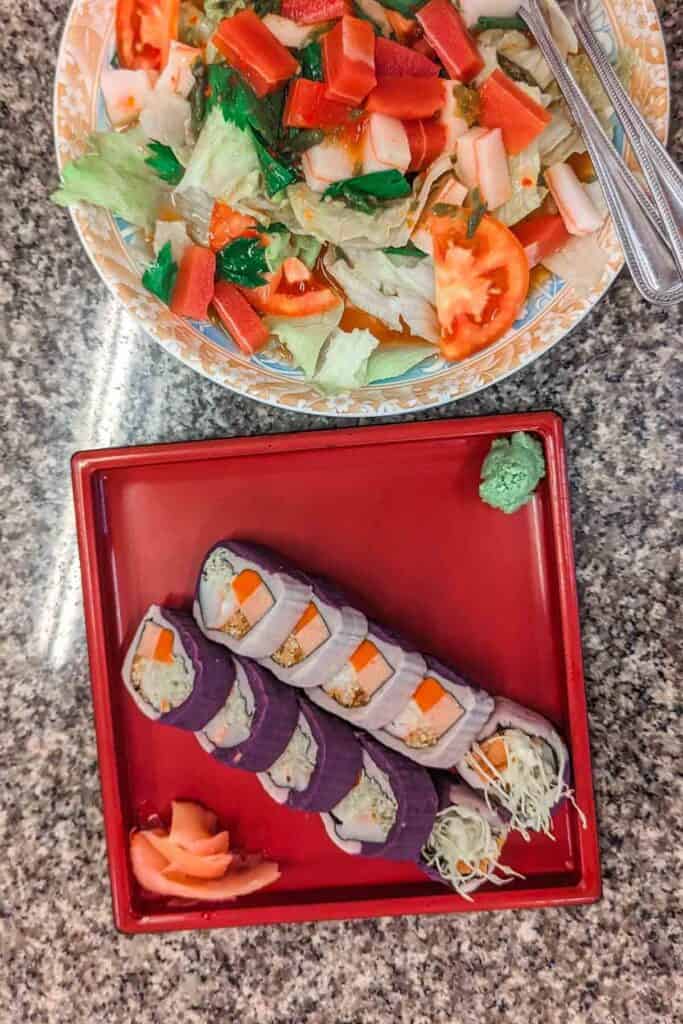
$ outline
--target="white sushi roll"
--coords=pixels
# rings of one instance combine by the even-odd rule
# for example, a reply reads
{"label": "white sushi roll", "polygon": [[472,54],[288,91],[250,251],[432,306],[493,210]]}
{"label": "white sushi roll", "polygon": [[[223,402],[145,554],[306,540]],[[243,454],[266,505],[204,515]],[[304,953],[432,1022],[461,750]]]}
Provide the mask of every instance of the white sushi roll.
{"label": "white sushi roll", "polygon": [[453,671],[433,658],[427,658],[425,675],[395,718],[380,730],[373,733],[379,741],[426,767],[451,769],[468,750],[489,718],[494,708],[494,699],[489,694],[468,684]]}
{"label": "white sushi roll", "polygon": [[321,678],[328,678],[337,674],[365,637],[367,632],[368,624],[364,614],[351,607],[341,594],[329,584],[311,578],[312,590],[311,599],[303,614],[283,643],[269,658],[263,659],[263,663],[277,678],[290,685],[303,688],[319,686]]}
{"label": "white sushi roll", "polygon": [[339,671],[319,686],[307,691],[311,700],[332,713],[364,729],[379,729],[393,719],[408,700],[426,672],[425,659],[417,652],[410,649],[393,633],[371,622],[367,635],[345,662]]}
{"label": "white sushi roll", "polygon": [[289,571],[277,556],[260,546],[226,539],[213,546],[204,559],[197,582],[193,612],[198,625],[208,638],[241,655],[257,659],[269,656],[283,644],[305,611],[311,599],[312,587],[306,579]]}

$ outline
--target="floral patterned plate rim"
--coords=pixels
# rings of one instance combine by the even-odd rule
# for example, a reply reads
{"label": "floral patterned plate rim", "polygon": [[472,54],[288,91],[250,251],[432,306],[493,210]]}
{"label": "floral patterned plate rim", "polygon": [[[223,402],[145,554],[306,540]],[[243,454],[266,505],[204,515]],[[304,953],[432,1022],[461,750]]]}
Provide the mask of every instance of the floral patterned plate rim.
{"label": "floral patterned plate rim", "polygon": [[[436,356],[394,381],[371,385],[350,393],[322,396],[295,370],[270,359],[246,357],[216,328],[180,320],[141,286],[134,233],[105,210],[81,204],[70,211],[85,250],[102,279],[137,322],[170,353],[221,386],[267,404],[316,415],[366,417],[413,413],[470,395],[514,373],[560,341],[586,316],[609,288],[624,262],[611,221],[604,223],[599,239],[609,258],[601,281],[588,293],[580,296],[555,276],[532,289],[523,314],[509,334],[494,345],[458,364],[446,364]],[[100,72],[112,53],[115,0],[74,0],[65,25],[57,62],[54,97],[54,128],[58,168],[81,152],[88,134],[102,124],[103,112],[99,86]],[[666,49],[654,0],[592,0],[592,20],[606,50],[614,56],[618,48],[628,48],[635,58],[630,87],[632,97],[663,140],[668,136],[670,89]]]}

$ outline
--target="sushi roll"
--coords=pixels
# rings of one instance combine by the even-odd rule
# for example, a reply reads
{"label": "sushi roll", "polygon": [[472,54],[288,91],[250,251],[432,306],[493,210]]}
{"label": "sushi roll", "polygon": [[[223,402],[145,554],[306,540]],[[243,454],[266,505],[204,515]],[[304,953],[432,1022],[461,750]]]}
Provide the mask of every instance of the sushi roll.
{"label": "sushi roll", "polygon": [[299,702],[299,718],[292,737],[280,757],[264,772],[258,776],[266,792],[277,802],[299,810],[314,811],[328,811],[336,805],[356,783],[362,768],[361,746],[349,726],[301,698]]}
{"label": "sushi roll", "polygon": [[212,547],[204,558],[197,583],[193,612],[198,625],[207,637],[241,655],[258,659],[267,657],[280,648],[304,613],[311,599],[312,589],[306,578],[289,569],[277,555],[257,545],[224,539]]}
{"label": "sushi roll", "polygon": [[222,763],[254,772],[261,772],[271,767],[281,755],[290,741],[297,725],[299,710],[294,692],[278,683],[266,669],[254,662],[233,655],[236,669],[234,683],[224,703],[196,735],[198,741],[203,748]]}
{"label": "sushi roll", "polygon": [[526,836],[530,830],[552,834],[552,814],[565,797],[572,797],[569,788],[569,758],[566,745],[553,726],[542,716],[506,698],[496,698],[492,715],[469,750],[457,764],[458,772],[471,787],[483,792],[488,802],[500,808],[509,815],[511,826]]}
{"label": "sushi roll", "polygon": [[364,729],[379,729],[393,719],[404,706],[425,674],[425,661],[419,653],[411,649],[394,633],[370,622],[367,635],[350,655],[339,671],[319,686],[308,691],[308,695],[316,704]]}
{"label": "sushi roll", "polygon": [[358,733],[358,739],[362,748],[362,770],[355,784],[331,810],[321,816],[327,832],[333,842],[347,853],[397,860],[416,860],[431,831],[437,810],[437,795],[431,777],[426,770],[384,747],[370,737]]}
{"label": "sushi roll", "polygon": [[373,735],[384,744],[425,766],[446,769],[451,768],[465,754],[484,726],[493,711],[494,700],[489,694],[468,684],[452,670],[433,658],[426,658],[426,672],[409,698],[394,719]]}
{"label": "sushi roll", "polygon": [[368,623],[365,615],[351,607],[340,592],[330,584],[311,578],[312,592],[311,599],[300,618],[279,648],[264,662],[277,678],[291,685],[304,688],[319,686],[321,679],[336,675],[366,636]]}
{"label": "sushi roll", "polygon": [[123,683],[145,717],[194,732],[203,727],[223,704],[234,681],[235,671],[232,660],[225,651],[210,643],[204,636],[189,613],[152,605],[141,619],[124,659],[122,669]]}
{"label": "sushi roll", "polygon": [[469,900],[469,894],[487,881],[497,885],[507,884],[514,877],[523,877],[499,861],[509,830],[503,818],[480,796],[465,785],[454,783],[447,776],[438,780],[436,786],[439,799],[439,809],[429,836],[420,854],[418,864],[431,879],[447,885]]}

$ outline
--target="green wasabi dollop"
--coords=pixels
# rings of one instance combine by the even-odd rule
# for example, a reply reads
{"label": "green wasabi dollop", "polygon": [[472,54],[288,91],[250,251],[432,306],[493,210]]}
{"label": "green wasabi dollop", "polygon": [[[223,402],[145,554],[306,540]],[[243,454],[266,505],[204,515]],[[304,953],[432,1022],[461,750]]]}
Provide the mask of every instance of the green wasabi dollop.
{"label": "green wasabi dollop", "polygon": [[545,462],[541,443],[529,434],[524,432],[515,432],[510,439],[502,438],[494,440],[490,450],[482,466],[479,494],[484,502],[509,514],[514,512],[530,501],[536,487],[545,474]]}

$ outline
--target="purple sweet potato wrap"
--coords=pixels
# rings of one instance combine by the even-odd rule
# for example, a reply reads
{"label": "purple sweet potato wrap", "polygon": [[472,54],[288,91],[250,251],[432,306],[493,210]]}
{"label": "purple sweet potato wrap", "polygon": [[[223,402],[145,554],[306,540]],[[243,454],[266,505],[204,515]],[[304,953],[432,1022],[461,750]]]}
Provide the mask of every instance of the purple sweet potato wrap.
{"label": "purple sweet potato wrap", "polygon": [[361,746],[381,771],[388,776],[398,807],[396,820],[384,843],[361,843],[361,855],[394,860],[416,860],[431,831],[437,811],[438,803],[437,794],[430,775],[426,770],[387,748],[364,733],[357,733]]}
{"label": "purple sweet potato wrap", "polygon": [[320,812],[331,810],[344,797],[357,781],[362,767],[361,746],[351,727],[311,704],[303,695],[299,700],[299,707],[307,722],[318,748],[316,765],[308,787],[303,791],[290,790],[287,804],[295,809]]}
{"label": "purple sweet potato wrap", "polygon": [[190,614],[183,611],[162,607],[152,606],[141,620],[146,621],[152,612],[174,629],[185,654],[192,664],[194,675],[192,691],[184,702],[168,712],[152,713],[142,697],[133,688],[129,676],[130,664],[134,655],[133,645],[137,641],[138,631],[124,662],[123,673],[125,685],[142,711],[150,717],[165,724],[195,732],[203,727],[223,705],[229,694],[235,678],[235,666],[229,654],[206,639]]}
{"label": "purple sweet potato wrap", "polygon": [[215,746],[211,753],[218,760],[228,765],[254,772],[267,771],[281,755],[291,738],[298,721],[299,708],[294,692],[281,684],[263,667],[252,660],[233,655],[236,663],[243,671],[254,698],[254,713],[249,737],[241,743],[225,748]]}

